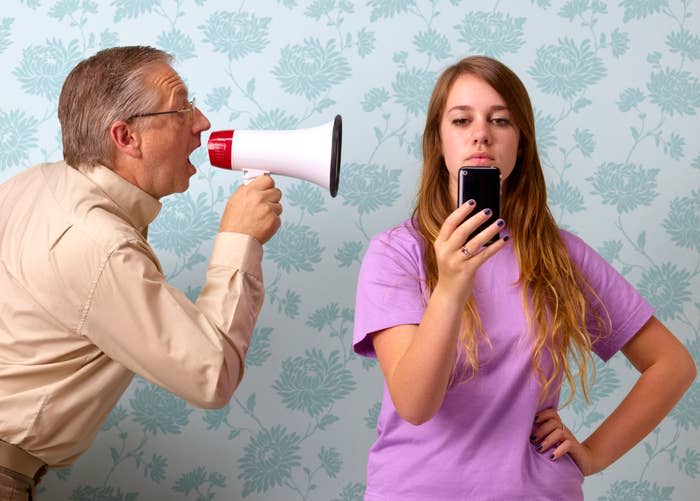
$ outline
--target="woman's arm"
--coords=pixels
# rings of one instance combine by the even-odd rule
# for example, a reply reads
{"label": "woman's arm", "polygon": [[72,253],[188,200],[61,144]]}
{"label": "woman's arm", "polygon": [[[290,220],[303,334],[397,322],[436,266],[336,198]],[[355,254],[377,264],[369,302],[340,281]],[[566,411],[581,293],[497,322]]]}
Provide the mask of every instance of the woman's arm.
{"label": "woman's arm", "polygon": [[[421,424],[434,416],[442,403],[456,358],[457,343],[465,304],[471,292],[473,277],[479,266],[506,244],[501,239],[468,259],[460,250],[468,235],[489,217],[482,211],[462,223],[471,208],[465,204],[456,210],[445,220],[435,244],[439,275],[420,325],[400,325],[373,334],[372,341],[396,410],[403,419],[416,425]],[[474,252],[502,228],[495,223],[470,241],[469,248]]]}
{"label": "woman's arm", "polygon": [[557,442],[561,442],[554,452],[552,460],[568,452],[586,476],[603,470],[632,448],[657,426],[679,400],[692,383],[696,375],[695,363],[687,350],[661,322],[653,316],[621,350],[641,374],[634,386],[613,413],[582,443],[578,443],[572,433],[557,424],[558,415],[542,413],[541,427],[550,430],[542,442],[542,451],[546,450]]}

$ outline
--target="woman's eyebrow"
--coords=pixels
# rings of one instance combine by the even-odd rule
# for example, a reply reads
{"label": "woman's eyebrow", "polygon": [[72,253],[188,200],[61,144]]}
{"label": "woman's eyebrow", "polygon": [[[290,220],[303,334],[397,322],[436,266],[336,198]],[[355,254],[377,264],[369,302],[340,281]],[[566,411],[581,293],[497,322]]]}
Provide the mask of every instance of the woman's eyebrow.
{"label": "woman's eyebrow", "polygon": [[[473,107],[468,105],[457,105],[447,110],[448,113],[454,111],[469,111],[473,110]],[[508,110],[508,107],[504,105],[494,105],[488,108],[489,112]]]}

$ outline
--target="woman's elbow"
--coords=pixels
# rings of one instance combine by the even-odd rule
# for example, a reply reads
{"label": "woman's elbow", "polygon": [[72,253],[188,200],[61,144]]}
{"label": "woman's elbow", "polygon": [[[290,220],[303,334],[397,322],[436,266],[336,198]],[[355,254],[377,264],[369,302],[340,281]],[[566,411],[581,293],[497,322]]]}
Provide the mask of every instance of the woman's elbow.
{"label": "woman's elbow", "polygon": [[677,365],[680,369],[679,369],[682,374],[682,380],[684,384],[684,391],[690,387],[697,376],[697,368],[694,360],[688,351],[684,350],[683,358],[682,362]]}
{"label": "woman's elbow", "polygon": [[416,426],[422,425],[431,419],[437,414],[438,408],[433,408],[427,405],[416,405],[412,402],[411,404],[395,405],[396,413],[405,421]]}
{"label": "woman's elbow", "polygon": [[673,388],[679,395],[679,399],[685,393],[692,384],[697,375],[697,370],[695,362],[689,352],[682,346],[673,356],[666,359],[665,381],[669,388]]}

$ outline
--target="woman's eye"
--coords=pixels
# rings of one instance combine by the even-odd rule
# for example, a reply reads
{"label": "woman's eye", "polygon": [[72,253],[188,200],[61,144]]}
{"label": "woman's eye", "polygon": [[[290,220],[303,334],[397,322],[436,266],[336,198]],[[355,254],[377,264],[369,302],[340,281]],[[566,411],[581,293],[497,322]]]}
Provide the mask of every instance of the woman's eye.
{"label": "woman's eye", "polygon": [[452,123],[455,125],[461,126],[466,125],[469,123],[469,119],[465,118],[456,118],[458,119],[453,119]]}
{"label": "woman's eye", "polygon": [[499,118],[492,118],[491,121],[496,125],[501,126],[505,126],[511,124],[510,120],[506,118],[502,118],[498,117]]}

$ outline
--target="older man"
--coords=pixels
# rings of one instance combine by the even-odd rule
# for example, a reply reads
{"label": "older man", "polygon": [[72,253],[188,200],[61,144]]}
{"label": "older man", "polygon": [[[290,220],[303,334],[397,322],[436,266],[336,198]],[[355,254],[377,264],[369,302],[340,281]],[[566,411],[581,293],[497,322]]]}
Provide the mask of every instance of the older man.
{"label": "older man", "polygon": [[159,213],[161,196],[185,191],[195,170],[188,157],[201,143],[201,135],[211,124],[189,97],[187,87],[171,66],[171,56],[151,47],[123,47],[104,50],[78,64],[67,77],[60,96],[58,113],[62,132],[65,161],[37,165],[0,185],[0,499],[31,499],[34,484],[48,466],[67,466],[88,448],[101,425],[136,373],[199,407],[220,407],[228,402],[242,377],[246,351],[263,299],[260,247],[280,228],[281,194],[270,177],[264,175],[237,190],[227,202],[214,244],[205,284],[195,304],[166,282],[158,260],[146,239],[147,227]]}

